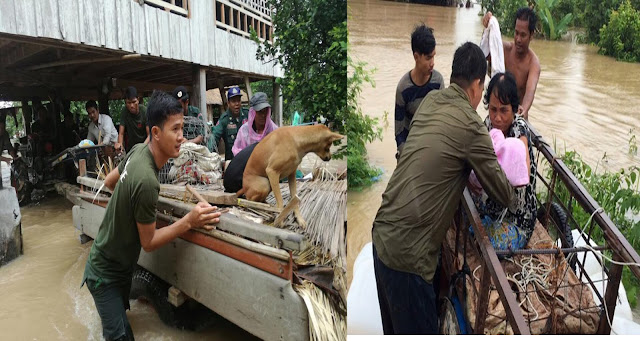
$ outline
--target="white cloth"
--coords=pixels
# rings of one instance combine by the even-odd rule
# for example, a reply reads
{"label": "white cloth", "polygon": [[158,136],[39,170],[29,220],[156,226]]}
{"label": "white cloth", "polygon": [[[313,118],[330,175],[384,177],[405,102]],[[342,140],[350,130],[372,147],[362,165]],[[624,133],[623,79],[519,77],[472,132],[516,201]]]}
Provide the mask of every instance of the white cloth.
{"label": "white cloth", "polygon": [[353,270],[353,279],[347,297],[347,334],[353,334],[382,335],[383,331],[374,269],[372,243],[368,242],[363,248],[355,260]]}
{"label": "white cloth", "polygon": [[116,142],[118,137],[118,133],[114,125],[110,116],[103,114],[99,114],[98,121],[97,125],[92,122],[89,123],[88,130],[87,139],[94,141],[97,145],[100,135],[102,140],[102,144],[107,145],[112,145]]}
{"label": "white cloth", "polygon": [[503,46],[499,23],[495,17],[491,17],[488,26],[484,31],[481,39],[480,46],[485,56],[491,55],[491,64],[492,68],[491,73],[491,77],[498,73],[505,73],[505,63]]}
{"label": "white cloth", "polygon": [[222,159],[219,154],[209,152],[206,146],[198,145],[191,142],[186,142],[181,145],[179,156],[173,160],[173,165],[169,172],[169,181],[176,182],[186,181],[190,183],[205,184],[211,184],[215,183],[222,178]]}

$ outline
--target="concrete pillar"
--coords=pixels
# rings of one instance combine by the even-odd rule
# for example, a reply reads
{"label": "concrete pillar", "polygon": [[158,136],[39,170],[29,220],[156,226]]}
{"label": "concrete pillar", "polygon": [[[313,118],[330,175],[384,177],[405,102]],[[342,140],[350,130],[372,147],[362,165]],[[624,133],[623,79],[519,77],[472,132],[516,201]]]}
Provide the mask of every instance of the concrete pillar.
{"label": "concrete pillar", "polygon": [[193,71],[193,78],[192,93],[190,97],[190,105],[198,107],[206,120],[207,115],[206,92],[206,68],[194,66]]}
{"label": "concrete pillar", "polygon": [[273,87],[273,101],[272,108],[273,106],[272,114],[274,122],[280,127],[283,123],[283,100],[281,90],[281,86],[274,79],[272,89]]}

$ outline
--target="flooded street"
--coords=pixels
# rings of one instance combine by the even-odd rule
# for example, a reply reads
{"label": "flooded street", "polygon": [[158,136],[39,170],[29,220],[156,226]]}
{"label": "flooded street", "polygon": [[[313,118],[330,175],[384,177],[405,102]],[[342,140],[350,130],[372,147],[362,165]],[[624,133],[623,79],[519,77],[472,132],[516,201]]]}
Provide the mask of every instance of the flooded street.
{"label": "flooded street", "polygon": [[[381,196],[396,165],[393,126],[395,91],[399,79],[414,66],[410,43],[410,35],[415,25],[422,22],[433,28],[436,41],[435,69],[442,74],[448,87],[454,51],[459,45],[469,40],[479,44],[482,32],[481,17],[478,16],[479,6],[470,9],[441,7],[383,1],[350,0],[349,39],[351,46],[350,55],[357,61],[363,61],[376,70],[374,74],[375,88],[368,85],[364,87],[360,103],[364,113],[381,118],[388,112],[388,126],[383,133],[384,139],[370,144],[367,149],[371,163],[385,170],[382,180],[363,192],[348,192],[348,280],[350,285],[353,262],[364,245],[371,241],[371,225],[381,202]],[[600,169],[616,169],[640,164],[640,156],[629,156],[629,130],[633,128],[636,136],[640,136],[640,64],[617,62],[614,58],[598,55],[596,47],[566,42],[553,42],[534,39],[531,44],[541,63],[541,74],[534,102],[529,114],[530,121],[551,145],[555,144],[559,155],[567,148],[578,151],[593,168],[606,152],[607,162],[600,162]],[[483,119],[488,113],[481,104],[477,111]],[[511,42],[513,37],[502,37]]]}
{"label": "flooded street", "polygon": [[[0,328],[3,340],[102,340],[102,333],[100,319],[89,291],[84,287],[80,287],[85,265],[92,243],[79,244],[78,233],[73,227],[71,205],[65,198],[52,194],[38,205],[33,205],[21,209],[24,246],[24,254],[12,262],[0,268]],[[137,300],[131,301],[131,310],[127,314],[137,340],[206,340],[254,339],[253,336],[226,320],[199,333],[179,330],[164,325],[151,305]]]}

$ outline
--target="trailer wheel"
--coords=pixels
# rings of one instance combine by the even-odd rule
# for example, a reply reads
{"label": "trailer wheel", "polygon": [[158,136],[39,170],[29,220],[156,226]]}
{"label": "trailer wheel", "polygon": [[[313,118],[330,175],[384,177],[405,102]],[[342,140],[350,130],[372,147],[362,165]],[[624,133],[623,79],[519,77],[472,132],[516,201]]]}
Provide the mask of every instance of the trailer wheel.
{"label": "trailer wheel", "polygon": [[[569,227],[568,221],[567,214],[560,204],[555,202],[551,202],[550,209],[550,223],[554,224],[559,232],[565,237],[563,241],[561,237],[563,248],[570,248],[574,247],[574,241],[570,225]],[[547,203],[543,203],[538,210],[538,219],[541,220],[544,216]],[[573,256],[569,262],[569,265],[575,273],[576,267],[577,257]],[[567,257],[571,254],[565,252],[565,257]]]}
{"label": "trailer wheel", "polygon": [[170,285],[142,267],[137,267],[133,275],[129,299],[133,299],[144,298],[151,303],[162,321],[167,325],[175,328],[194,331],[199,331],[211,326],[222,318],[217,314],[195,300],[189,299],[177,308],[167,301],[167,298]]}

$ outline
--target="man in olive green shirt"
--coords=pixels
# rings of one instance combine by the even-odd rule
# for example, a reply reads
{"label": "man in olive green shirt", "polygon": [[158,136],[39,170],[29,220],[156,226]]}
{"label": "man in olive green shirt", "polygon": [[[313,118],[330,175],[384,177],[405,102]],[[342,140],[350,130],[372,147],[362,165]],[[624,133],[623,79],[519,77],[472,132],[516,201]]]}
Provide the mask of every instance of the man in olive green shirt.
{"label": "man in olive green shirt", "polygon": [[[178,86],[173,90],[173,94],[180,102],[183,108],[184,115],[197,118],[202,121],[203,125],[206,123],[201,113],[199,108],[189,105],[189,95],[185,86]],[[204,140],[205,131],[201,131],[199,135],[192,139],[185,142],[191,142],[197,144],[203,144]]]}
{"label": "man in olive green shirt", "polygon": [[149,128],[147,124],[146,106],[140,105],[137,95],[137,89],[130,85],[125,91],[125,107],[121,112],[118,141],[113,147],[117,150],[121,149],[124,142],[125,150],[128,152],[137,144],[146,142],[149,134]]}
{"label": "man in olive green shirt", "polygon": [[217,208],[205,203],[199,203],[188,214],[178,221],[166,227],[156,229],[156,210],[159,194],[158,170],[171,158],[177,157],[183,140],[182,131],[183,119],[182,106],[171,94],[155,91],[149,103],[148,118],[151,133],[149,143],[134,146],[117,168],[108,174],[104,182],[105,186],[112,190],[113,194],[107,206],[105,214],[87,261],[82,284],[86,282],[102,321],[103,335],[106,340],[133,340],[133,334],[125,312],[129,307],[128,300],[133,271],[138,259],[141,247],[147,252],[151,252],[179,236],[191,228],[209,226],[218,222],[220,213],[214,212]]}
{"label": "man in olive green shirt", "polygon": [[415,113],[409,134],[395,170],[383,195],[382,203],[374,222],[372,232],[375,273],[384,334],[434,334],[438,332],[436,297],[432,283],[441,244],[454,216],[471,170],[473,169],[487,193],[505,206],[512,206],[514,191],[497,161],[488,131],[475,110],[482,97],[486,62],[480,48],[472,43],[466,43],[457,49],[454,56],[450,86],[443,90],[432,91],[425,98]]}
{"label": "man in olive green shirt", "polygon": [[234,156],[232,150],[239,129],[241,125],[247,122],[248,116],[248,110],[241,108],[241,92],[239,87],[233,87],[228,90],[227,95],[228,99],[229,108],[220,118],[216,126],[213,127],[213,137],[216,144],[222,138],[225,144],[225,160],[231,160]]}

